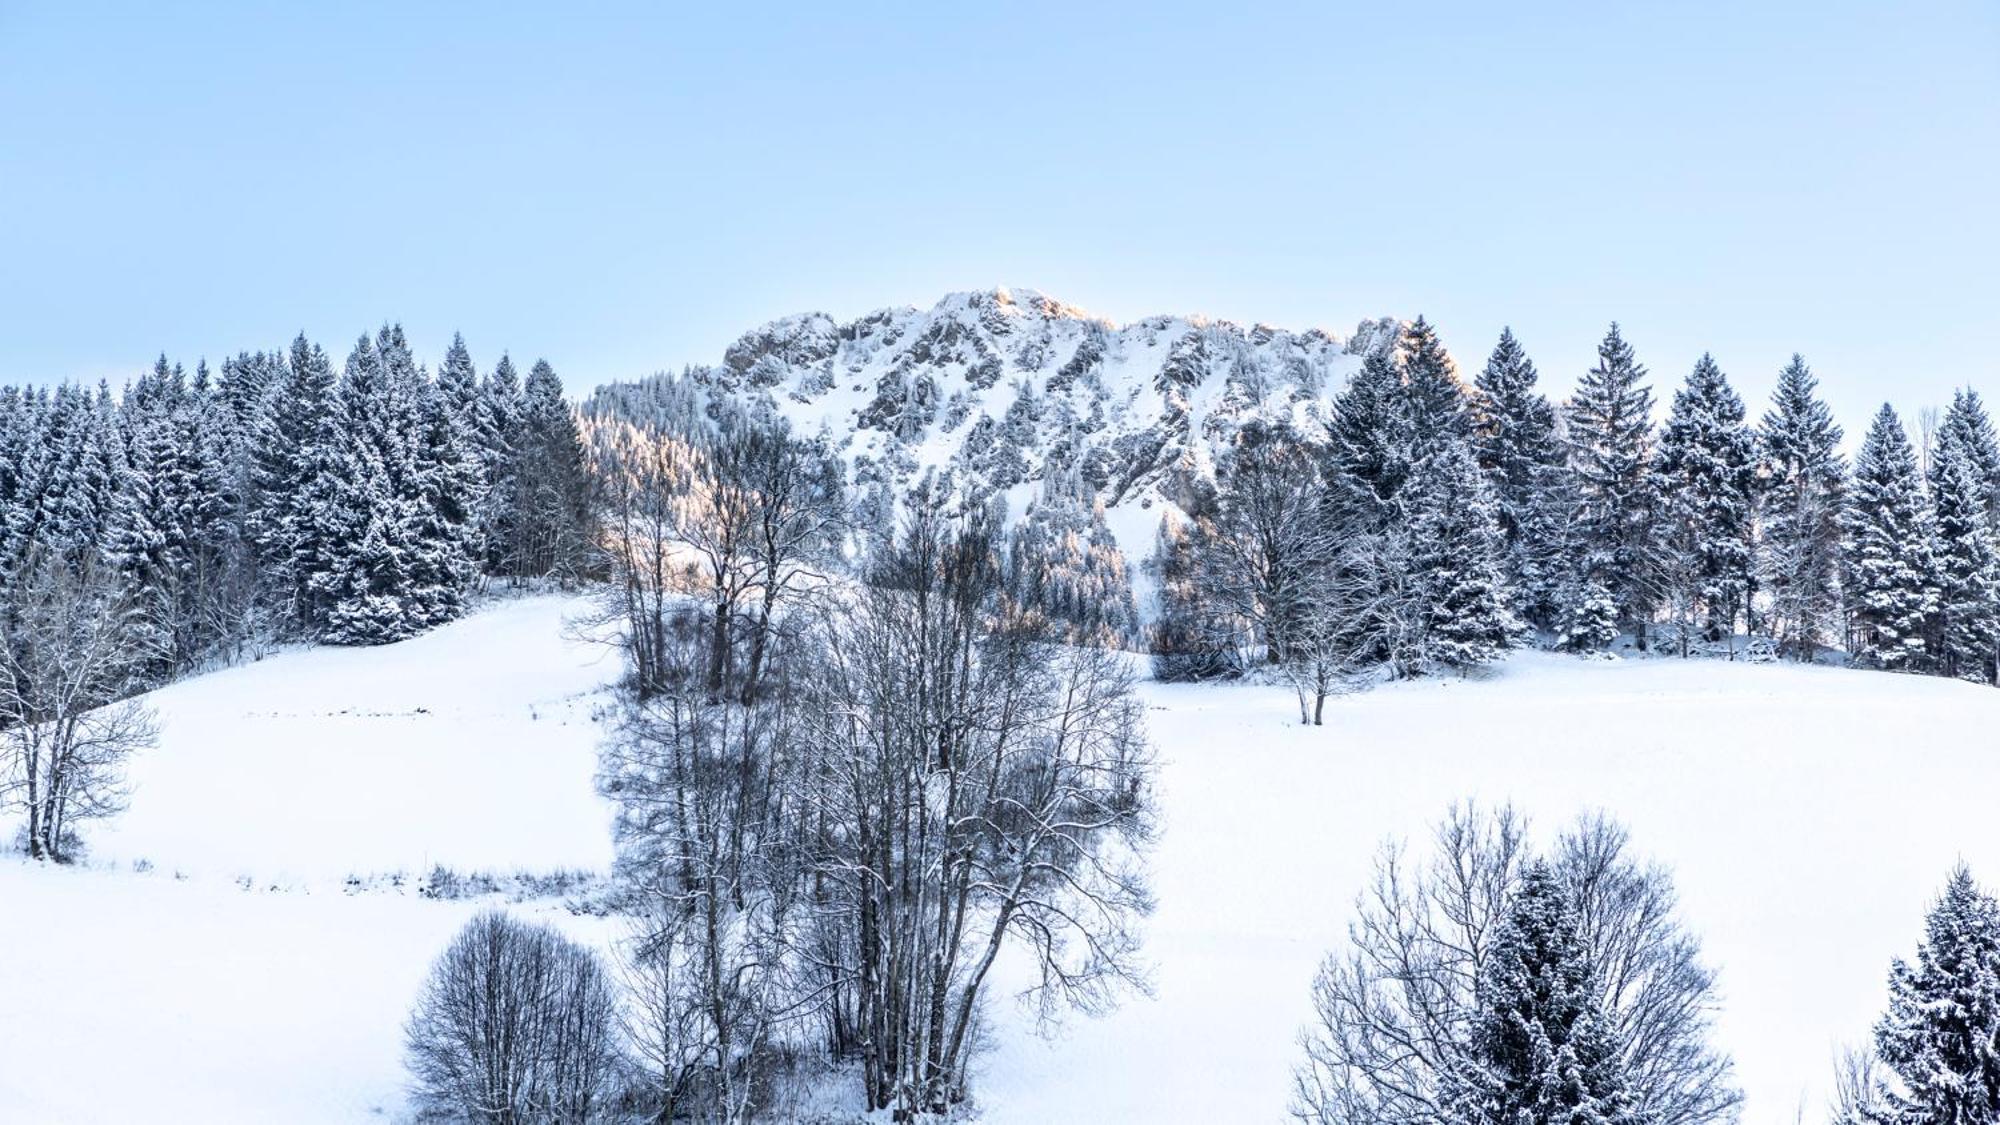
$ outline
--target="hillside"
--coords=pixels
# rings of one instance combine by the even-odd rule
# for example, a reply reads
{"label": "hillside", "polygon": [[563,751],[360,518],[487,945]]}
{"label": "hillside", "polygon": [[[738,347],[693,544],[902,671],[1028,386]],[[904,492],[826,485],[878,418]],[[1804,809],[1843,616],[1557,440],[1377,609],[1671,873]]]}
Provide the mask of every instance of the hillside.
{"label": "hillside", "polygon": [[[1163,835],[1154,862],[1158,910],[1145,929],[1158,991],[1098,1020],[1074,1019],[1053,1043],[1035,1037],[1031,1016],[1001,998],[978,1092],[988,1121],[1280,1120],[1314,964],[1338,940],[1375,848],[1386,836],[1416,840],[1453,800],[1514,801],[1550,830],[1586,809],[1607,808],[1630,826],[1637,849],[1674,869],[1686,918],[1723,974],[1717,1037],[1736,1056],[1749,1122],[1790,1122],[1798,1105],[1817,1115],[1837,1045],[1861,1038],[1880,1007],[1888,958],[1909,952],[1926,905],[1955,859],[2000,871],[2000,835],[1983,788],[1962,783],[1986,767],[2000,695],[1949,681],[1830,669],[1662,660],[1589,661],[1520,652],[1484,679],[1404,683],[1336,702],[1323,729],[1301,729],[1281,688],[1144,685],[1159,756]],[[373,650],[294,650],[158,692],[165,739],[136,765],[131,811],[91,832],[92,867],[71,870],[0,861],[0,962],[14,966],[0,1000],[0,1119],[90,1122],[154,1119],[340,1121],[401,1114],[400,1028],[411,997],[434,955],[480,901],[423,898],[414,878],[439,861],[467,871],[600,867],[610,852],[593,786],[593,694],[615,667],[605,650],[567,639],[563,621],[584,603],[547,598],[497,604],[420,639]],[[547,898],[510,904],[608,946],[618,928]],[[410,874],[349,889],[346,875]]]}

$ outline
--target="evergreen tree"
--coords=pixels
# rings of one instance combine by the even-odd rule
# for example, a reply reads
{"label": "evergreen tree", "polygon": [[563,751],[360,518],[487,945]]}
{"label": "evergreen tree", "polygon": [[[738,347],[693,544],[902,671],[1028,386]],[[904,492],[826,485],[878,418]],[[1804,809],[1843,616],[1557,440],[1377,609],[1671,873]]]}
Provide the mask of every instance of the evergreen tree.
{"label": "evergreen tree", "polygon": [[523,411],[521,383],[509,356],[503,354],[494,370],[481,385],[473,439],[486,484],[478,515],[478,538],[485,552],[487,569],[493,573],[509,573],[509,558],[516,545],[515,523],[520,500],[518,453]]}
{"label": "evergreen tree", "polygon": [[1412,561],[1418,576],[1418,588],[1426,603],[1423,609],[1425,663],[1461,669],[1490,662],[1514,642],[1521,626],[1510,610],[1501,568],[1501,549],[1491,497],[1466,441],[1451,440],[1421,462],[1407,489]]}
{"label": "evergreen tree", "polygon": [[1472,411],[1474,448],[1494,494],[1496,522],[1502,539],[1507,585],[1514,591],[1516,613],[1539,629],[1554,629],[1561,573],[1562,529],[1566,469],[1557,413],[1550,401],[1536,389],[1538,377],[1534,364],[1508,328],[1475,381]]}
{"label": "evergreen tree", "polygon": [[1842,538],[1841,525],[1846,473],[1838,448],[1843,435],[1826,404],[1816,397],[1816,381],[1801,357],[1795,354],[1781,373],[1771,409],[1764,416],[1759,436],[1765,477],[1760,572],[1771,597],[1772,630],[1783,650],[1809,661],[1830,637],[1832,622],[1838,610]]}
{"label": "evergreen tree", "polygon": [[336,393],[337,380],[333,366],[323,350],[300,334],[292,344],[286,369],[271,390],[251,436],[251,504],[247,519],[261,568],[260,586],[277,616],[295,631],[314,635],[323,626],[327,607],[325,596],[337,544],[323,533],[340,489],[342,425]]}
{"label": "evergreen tree", "polygon": [[1401,379],[1408,427],[1408,458],[1414,463],[1446,445],[1460,443],[1470,436],[1471,419],[1465,391],[1454,364],[1433,327],[1421,315],[1404,333],[1399,351]]}
{"label": "evergreen tree", "polygon": [[1546,862],[1537,861],[1523,874],[1480,969],[1467,1068],[1455,1118],[1470,1125],[1635,1125],[1641,1119],[1629,1095],[1615,1039],[1599,1002],[1595,972],[1569,895]]}
{"label": "evergreen tree", "polygon": [[578,577],[584,569],[589,542],[589,493],[582,446],[573,411],[563,396],[562,383],[546,360],[537,360],[525,384],[514,466],[515,504],[509,572],[522,577]]}
{"label": "evergreen tree", "polygon": [[1572,467],[1581,504],[1578,550],[1587,583],[1601,585],[1617,606],[1620,627],[1635,632],[1643,648],[1652,607],[1647,569],[1652,555],[1652,502],[1649,477],[1652,398],[1644,382],[1646,372],[1614,323],[1598,349],[1599,363],[1586,373],[1568,407]]}
{"label": "evergreen tree", "polygon": [[405,422],[409,409],[401,356],[386,358],[373,340],[363,334],[347,361],[338,390],[341,425],[332,500],[318,509],[316,533],[332,546],[333,567],[315,579],[327,607],[322,639],[339,644],[377,644],[409,637],[423,626],[423,612],[412,602],[413,522],[405,491],[415,463]]}
{"label": "evergreen tree", "polygon": [[2000,521],[2000,440],[1997,440],[1993,424],[1977,391],[1965,388],[1955,392],[1953,402],[1944,415],[1936,438],[1940,444],[1950,440],[1959,446],[1980,492],[1981,503],[1990,523]]}
{"label": "evergreen tree", "polygon": [[2000,640],[2000,551],[1996,551],[1994,528],[1986,508],[1987,491],[1980,477],[1977,450],[1965,429],[1942,428],[1932,460],[1931,494],[1937,545],[1938,613],[1935,656],[1942,674],[1993,683],[1995,649]]}
{"label": "evergreen tree", "polygon": [[1390,505],[1409,473],[1411,440],[1406,401],[1391,348],[1371,353],[1334,402],[1326,443],[1324,474],[1328,482],[1330,518],[1348,528],[1376,529],[1391,516]]}
{"label": "evergreen tree", "polygon": [[1927,639],[1938,608],[1938,587],[1934,551],[1934,524],[1922,490],[1915,452],[1895,411],[1885,403],[1871,427],[1856,460],[1846,518],[1847,548],[1847,594],[1856,630],[1855,656],[1892,670],[1920,670],[1928,664]]}
{"label": "evergreen tree", "polygon": [[1875,1028],[1876,1052],[1898,1081],[1882,1091],[1866,1116],[1883,1125],[1967,1125],[2000,1121],[2000,907],[1975,885],[1968,870],[1960,866],[1929,915],[1914,966],[1897,959],[1889,975],[1890,1006]]}
{"label": "evergreen tree", "polygon": [[1675,556],[1664,570],[1690,579],[1679,593],[1699,616],[1702,633],[1711,643],[1732,635],[1740,614],[1746,620],[1751,587],[1754,462],[1754,446],[1742,403],[1711,356],[1703,354],[1682,389],[1677,391],[1655,460],[1662,550]]}

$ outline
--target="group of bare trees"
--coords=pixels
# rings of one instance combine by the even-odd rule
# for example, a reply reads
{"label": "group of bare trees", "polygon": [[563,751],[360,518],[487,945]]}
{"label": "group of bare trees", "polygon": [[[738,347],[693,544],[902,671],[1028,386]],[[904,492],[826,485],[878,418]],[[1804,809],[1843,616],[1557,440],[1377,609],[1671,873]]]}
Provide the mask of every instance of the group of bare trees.
{"label": "group of bare trees", "polygon": [[737,1122],[772,1112],[777,1080],[806,1060],[831,1060],[856,1071],[868,1106],[908,1117],[945,1111],[965,1099],[986,997],[1004,949],[1020,950],[1048,1015],[1068,1006],[1095,1007],[1141,982],[1131,921],[1150,907],[1139,865],[1148,836],[1150,759],[1128,664],[1118,652],[1066,643],[1068,632],[1010,596],[1018,556],[987,509],[947,511],[939,493],[918,488],[897,528],[852,527],[828,452],[771,422],[705,427],[602,423],[590,431],[603,490],[612,605],[632,671],[620,720],[604,751],[600,786],[618,807],[619,875],[636,927],[628,946],[627,1035],[650,1113]]}
{"label": "group of bare trees", "polygon": [[[1493,960],[1507,941],[1530,873],[1555,889],[1561,928],[1576,950],[1571,965],[1535,965],[1542,1002],[1566,972],[1579,995],[1567,998],[1608,1044],[1603,1070],[1613,1074],[1606,1121],[1641,1121],[1654,1125],[1702,1125],[1733,1120],[1741,1097],[1732,1084],[1731,1062],[1708,1042],[1716,999],[1714,975],[1700,962],[1698,942],[1674,917],[1675,897],[1668,873],[1631,857],[1625,830],[1603,817],[1585,818],[1538,854],[1529,843],[1526,824],[1508,808],[1487,812],[1456,807],[1438,827],[1431,856],[1414,860],[1398,848],[1385,848],[1356,912],[1346,950],[1326,960],[1313,986],[1315,1019],[1302,1039],[1306,1058],[1296,1071],[1294,1116],[1313,1125],[1455,1125],[1480,1118],[1465,1093],[1492,1087],[1496,1068],[1478,1033],[1506,998]],[[1600,1118],[1536,1115],[1533,1120],[1596,1120]]]}
{"label": "group of bare trees", "polygon": [[37,545],[12,569],[0,608],[0,807],[13,806],[23,812],[22,845],[33,859],[70,859],[77,848],[76,829],[82,822],[116,813],[124,804],[123,764],[132,752],[152,743],[154,730],[151,708],[129,696],[141,686],[156,652],[147,643],[157,635],[136,626],[137,610],[129,586],[91,558],[70,559]]}

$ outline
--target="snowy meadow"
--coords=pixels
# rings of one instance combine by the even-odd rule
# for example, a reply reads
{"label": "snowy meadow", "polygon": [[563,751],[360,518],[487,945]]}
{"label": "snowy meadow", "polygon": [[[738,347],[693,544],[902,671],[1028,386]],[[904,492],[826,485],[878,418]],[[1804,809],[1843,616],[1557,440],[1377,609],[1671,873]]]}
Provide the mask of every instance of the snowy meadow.
{"label": "snowy meadow", "polygon": [[[1277,686],[1144,684],[1140,693],[1160,759],[1154,913],[1140,928],[1154,989],[1101,1018],[1071,1017],[1045,1039],[1001,980],[975,1098],[985,1121],[1281,1121],[1316,963],[1339,943],[1381,841],[1421,840],[1452,801],[1514,802],[1544,833],[1591,809],[1615,811],[1641,854],[1672,867],[1683,916],[1721,977],[1715,1037],[1735,1058],[1749,1123],[1819,1118],[1831,1090],[1835,1050],[1862,1041],[1883,1005],[1889,958],[1910,955],[1925,911],[1954,862],[2000,871],[2000,835],[1981,776],[2000,698],[1971,684],[1825,668],[1660,659],[1595,660],[1522,652],[1481,675],[1396,684],[1333,702],[1323,728],[1298,726],[1290,692]],[[593,788],[602,688],[615,666],[602,648],[570,639],[563,624],[583,603],[548,597],[495,604],[425,636],[380,649],[289,651],[162,689],[163,742],[134,761],[131,809],[98,830],[84,868],[0,862],[0,897],[17,923],[0,930],[0,959],[36,968],[0,992],[0,1119],[93,1122],[152,1119],[340,1121],[407,1114],[401,1028],[430,962],[478,907],[494,901],[608,950],[620,934],[615,922],[569,910],[565,895],[432,900],[418,886],[437,863],[465,872],[608,871],[610,809]]]}

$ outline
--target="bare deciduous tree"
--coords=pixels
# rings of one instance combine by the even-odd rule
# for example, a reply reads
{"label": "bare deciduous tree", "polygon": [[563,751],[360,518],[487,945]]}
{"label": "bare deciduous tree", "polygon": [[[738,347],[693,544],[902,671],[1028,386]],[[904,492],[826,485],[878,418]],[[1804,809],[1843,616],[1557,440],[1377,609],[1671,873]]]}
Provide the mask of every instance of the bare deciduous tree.
{"label": "bare deciduous tree", "polygon": [[426,1112],[495,1125],[524,1125],[547,1122],[580,1123],[599,1119],[623,1065],[617,1048],[617,999],[612,983],[592,953],[549,927],[521,922],[500,911],[489,911],[471,920],[437,961],[407,1027],[407,1057],[418,1103]]}
{"label": "bare deciduous tree", "polygon": [[155,732],[151,708],[126,696],[138,688],[155,652],[145,631],[136,627],[132,602],[116,577],[87,557],[74,563],[39,545],[28,552],[0,624],[0,796],[25,809],[25,846],[33,858],[62,860],[71,856],[76,825],[124,808],[123,764],[130,754],[153,744]]}
{"label": "bare deciduous tree", "polygon": [[[1306,1060],[1295,1072],[1294,1115],[1316,1125],[1450,1125],[1452,1082],[1466,1064],[1466,1039],[1479,973],[1520,872],[1531,857],[1524,822],[1508,808],[1487,815],[1469,806],[1454,809],[1438,828],[1429,865],[1412,866],[1399,848],[1384,847],[1373,882],[1358,903],[1347,950],[1325,962],[1314,984],[1315,1020],[1302,1036]],[[1667,872],[1629,857],[1624,829],[1601,817],[1587,818],[1562,835],[1548,854],[1552,866],[1574,898],[1604,1010],[1612,1022],[1634,1101],[1648,1120],[1668,1125],[1703,1125],[1734,1120],[1741,1097],[1731,1084],[1731,1064],[1707,1042],[1715,978],[1699,961],[1698,945],[1673,916],[1674,894]]]}

